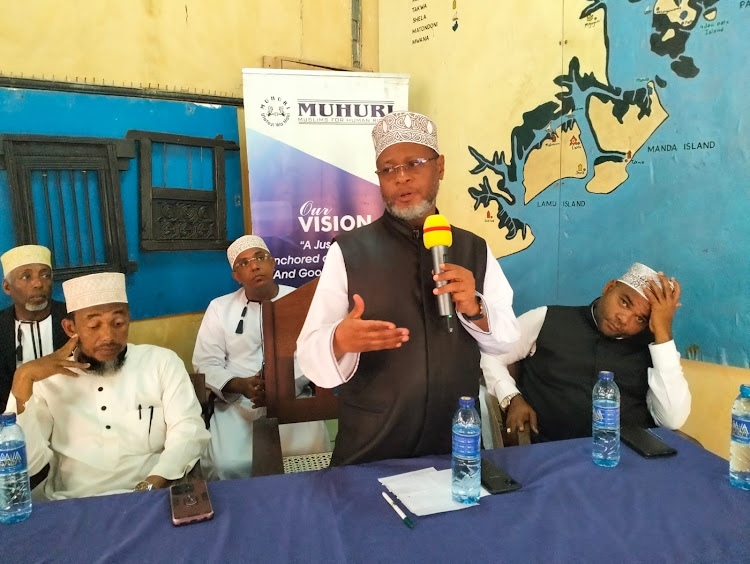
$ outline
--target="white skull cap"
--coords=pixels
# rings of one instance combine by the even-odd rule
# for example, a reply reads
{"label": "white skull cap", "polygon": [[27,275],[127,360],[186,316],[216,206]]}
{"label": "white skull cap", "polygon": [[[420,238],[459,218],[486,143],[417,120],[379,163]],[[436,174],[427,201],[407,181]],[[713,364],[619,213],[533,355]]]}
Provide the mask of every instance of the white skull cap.
{"label": "white skull cap", "polygon": [[[663,290],[662,284],[657,272],[642,263],[633,263],[627,271],[627,272],[616,280],[623,283],[634,289],[644,298],[648,299],[643,289],[648,280],[653,280],[657,287],[661,290]],[[673,287],[671,280],[669,285]]]}
{"label": "white skull cap", "polygon": [[234,263],[238,255],[244,251],[251,248],[261,248],[270,253],[269,249],[261,237],[253,235],[243,235],[234,241],[227,250],[227,256],[231,267],[234,268]]}
{"label": "white skull cap", "polygon": [[437,128],[433,121],[428,117],[418,113],[406,111],[397,111],[383,117],[373,126],[372,136],[377,159],[384,149],[394,144],[407,142],[420,144],[429,147],[439,154],[437,138]]}
{"label": "white skull cap", "polygon": [[50,250],[46,247],[38,245],[23,245],[12,248],[0,256],[0,260],[3,270],[3,276],[6,277],[16,268],[31,264],[43,264],[51,268],[51,255]]}
{"label": "white skull cap", "polygon": [[63,282],[62,287],[65,298],[68,313],[94,306],[115,303],[128,303],[125,281],[125,275],[121,273],[97,273],[71,279]]}

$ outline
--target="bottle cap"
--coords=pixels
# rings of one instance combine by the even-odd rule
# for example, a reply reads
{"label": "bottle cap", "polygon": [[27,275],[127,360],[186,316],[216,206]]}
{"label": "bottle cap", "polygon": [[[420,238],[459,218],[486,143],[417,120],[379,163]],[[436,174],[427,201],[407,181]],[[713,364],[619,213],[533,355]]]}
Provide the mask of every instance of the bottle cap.
{"label": "bottle cap", "polygon": [[599,374],[599,379],[602,380],[613,380],[614,376],[613,372],[609,371],[600,371]]}
{"label": "bottle cap", "polygon": [[740,386],[740,395],[744,398],[750,398],[750,385],[746,385],[744,384]]}
{"label": "bottle cap", "polygon": [[12,425],[16,423],[16,414],[11,412],[7,412],[0,415],[0,426]]}
{"label": "bottle cap", "polygon": [[475,401],[473,397],[465,396],[463,396],[459,398],[459,406],[462,408],[470,408],[474,407]]}

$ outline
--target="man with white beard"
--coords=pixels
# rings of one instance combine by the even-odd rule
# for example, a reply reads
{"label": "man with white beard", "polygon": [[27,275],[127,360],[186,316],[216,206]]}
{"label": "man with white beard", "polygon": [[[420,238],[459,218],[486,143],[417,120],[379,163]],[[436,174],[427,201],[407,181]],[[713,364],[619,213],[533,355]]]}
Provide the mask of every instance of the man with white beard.
{"label": "man with white beard", "polygon": [[63,346],[68,339],[63,330],[61,322],[66,313],[64,303],[55,301],[51,299],[53,279],[50,249],[39,245],[23,245],[11,249],[0,256],[3,272],[2,289],[13,301],[11,306],[0,311],[0,407],[6,405],[10,391],[14,372],[21,364],[44,356]]}

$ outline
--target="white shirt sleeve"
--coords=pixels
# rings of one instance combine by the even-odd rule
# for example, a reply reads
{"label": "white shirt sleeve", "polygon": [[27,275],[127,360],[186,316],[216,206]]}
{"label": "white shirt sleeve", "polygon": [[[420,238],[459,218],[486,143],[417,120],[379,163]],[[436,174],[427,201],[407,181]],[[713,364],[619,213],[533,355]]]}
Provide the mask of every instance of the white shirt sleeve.
{"label": "white shirt sleeve", "polygon": [[349,314],[348,282],[343,255],[338,244],[334,242],[329,248],[316,291],[297,342],[297,359],[303,374],[317,385],[326,388],[333,388],[349,380],[355,372],[359,362],[359,353],[346,353],[337,362],[333,349],[333,338],[337,325]]}
{"label": "white shirt sleeve", "polygon": [[[33,393],[26,403],[24,412],[17,416],[17,422],[23,431],[25,436],[27,459],[27,466],[29,477],[37,474],[51,461],[54,454],[49,443],[52,431],[52,419],[46,401],[37,395]],[[11,393],[6,408],[7,412],[17,413],[17,406],[16,399]]]}
{"label": "white shirt sleeve", "polygon": [[204,374],[206,384],[222,401],[233,402],[240,398],[240,394],[229,393],[223,394],[222,389],[236,375],[226,369],[226,355],[227,345],[224,337],[225,333],[218,315],[218,305],[212,301],[209,305],[203,318],[197,337],[192,362],[194,370]]}
{"label": "white shirt sleeve", "polygon": [[210,435],[201,416],[201,409],[192,384],[181,359],[170,350],[169,355],[161,364],[159,377],[162,381],[163,389],[162,401],[165,421],[167,428],[164,449],[151,473],[170,480],[177,479],[189,472],[198,460],[209,440]]}
{"label": "white shirt sleeve", "polygon": [[492,254],[491,249],[487,246],[487,261],[483,287],[483,295],[477,292],[477,296],[482,300],[489,330],[485,332],[459,312],[458,316],[463,326],[477,341],[480,349],[483,353],[498,354],[508,352],[519,338],[519,325],[512,307],[513,291],[504,274],[498,262]]}
{"label": "white shirt sleeve", "polygon": [[648,345],[654,367],[648,369],[648,380],[649,388],[646,398],[648,409],[657,425],[671,429],[676,429],[682,426],[686,421],[691,409],[691,394],[680,363],[680,355],[673,340],[665,343]]}
{"label": "white shirt sleeve", "polygon": [[501,355],[482,354],[480,362],[488,391],[497,397],[502,406],[503,400],[512,394],[519,393],[515,381],[508,371],[507,366],[533,355],[536,350],[536,342],[546,317],[547,307],[543,306],[526,312],[518,318],[520,337],[510,351]]}
{"label": "white shirt sleeve", "polygon": [[[297,343],[298,359],[303,372],[310,380],[323,387],[334,387],[349,380],[356,370],[359,360],[359,353],[345,353],[337,363],[333,351],[333,338],[336,327],[349,313],[347,277],[343,256],[339,246],[334,242],[329,249],[319,283],[304,325]],[[513,292],[499,264],[487,245],[487,261],[483,294],[476,293],[483,302],[490,330],[486,333],[459,313],[458,317],[463,326],[477,341],[481,351],[499,353],[508,351],[519,336],[518,324],[512,308]]]}

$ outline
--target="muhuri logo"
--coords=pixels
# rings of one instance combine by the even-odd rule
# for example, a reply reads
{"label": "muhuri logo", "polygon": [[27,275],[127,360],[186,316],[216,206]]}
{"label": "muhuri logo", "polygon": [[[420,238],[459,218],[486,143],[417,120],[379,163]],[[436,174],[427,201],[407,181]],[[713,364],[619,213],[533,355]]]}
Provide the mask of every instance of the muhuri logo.
{"label": "muhuri logo", "polygon": [[298,100],[298,123],[374,124],[385,115],[393,112],[394,101],[349,101],[315,100]]}
{"label": "muhuri logo", "polygon": [[288,122],[291,114],[291,110],[287,101],[277,96],[272,96],[267,98],[266,98],[260,106],[261,116],[264,122],[268,125],[274,127],[282,126]]}

